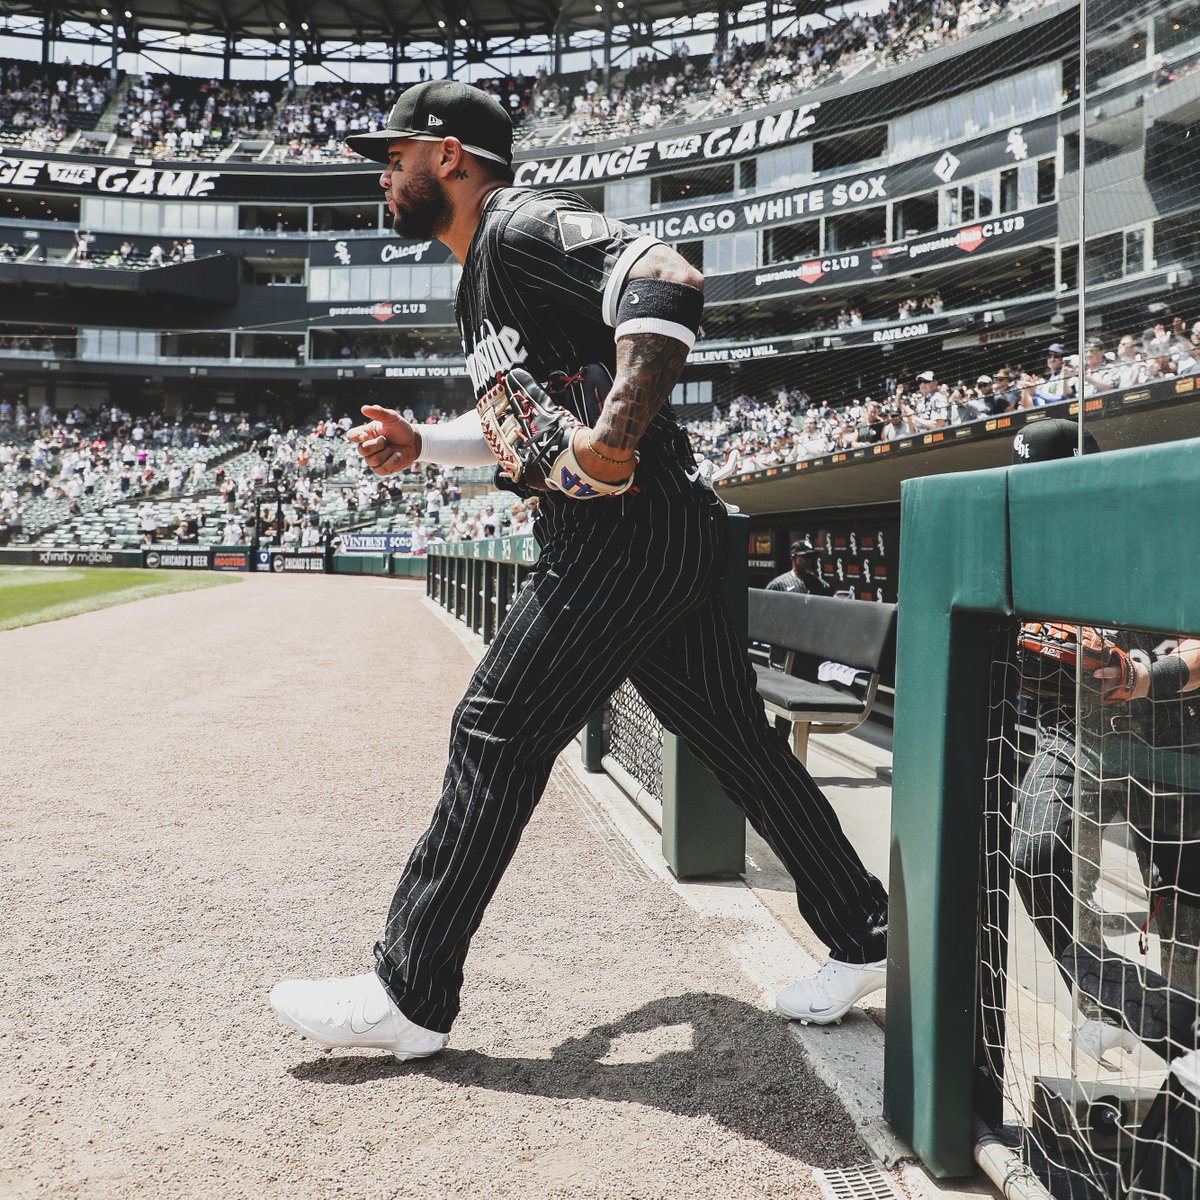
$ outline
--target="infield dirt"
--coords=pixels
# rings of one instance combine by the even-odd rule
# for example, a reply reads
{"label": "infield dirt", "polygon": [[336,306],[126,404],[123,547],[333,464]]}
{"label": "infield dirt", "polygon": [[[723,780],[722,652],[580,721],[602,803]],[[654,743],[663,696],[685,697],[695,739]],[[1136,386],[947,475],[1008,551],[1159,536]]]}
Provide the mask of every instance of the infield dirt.
{"label": "infield dirt", "polygon": [[251,576],[240,586],[168,596],[0,634],[0,680],[6,697],[0,854],[8,902],[0,932],[0,1195],[8,1197],[818,1197],[810,1169],[861,1161],[853,1129],[835,1097],[809,1073],[797,1044],[761,1003],[724,948],[735,930],[699,919],[662,881],[619,872],[581,810],[552,782],[479,933],[468,961],[463,1011],[442,1056],[405,1066],[377,1053],[324,1052],[275,1025],[266,994],[279,978],[365,971],[397,876],[440,791],[450,715],[471,671],[471,657],[411,584],[364,578]]}

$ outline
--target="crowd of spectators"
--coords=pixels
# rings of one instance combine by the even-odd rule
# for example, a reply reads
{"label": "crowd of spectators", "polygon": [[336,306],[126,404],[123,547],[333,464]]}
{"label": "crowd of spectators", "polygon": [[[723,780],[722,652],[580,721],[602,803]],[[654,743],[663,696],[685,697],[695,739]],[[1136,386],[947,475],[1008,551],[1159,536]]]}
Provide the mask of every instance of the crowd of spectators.
{"label": "crowd of spectators", "polygon": [[204,472],[197,474],[195,463],[204,462],[209,449],[244,435],[246,430],[211,413],[208,420],[188,421],[170,420],[158,413],[138,418],[116,406],[89,413],[77,408],[60,415],[44,403],[36,409],[23,400],[0,402],[0,538],[4,543],[23,534],[33,536],[46,527],[110,503],[151,495],[167,486],[180,462],[186,463],[191,491],[206,487]]}
{"label": "crowd of spectators", "polygon": [[[601,72],[596,64],[579,87],[563,86],[542,70],[535,81],[527,111],[517,110],[530,119],[517,140],[532,146],[550,139],[579,142],[631,135],[662,126],[676,117],[694,115],[697,104],[706,116],[734,112],[794,97],[819,85],[875,64],[881,67],[913,59],[935,47],[961,38],[1009,11],[1026,11],[1043,0],[893,0],[888,8],[870,17],[859,12],[819,26],[810,23],[768,43],[740,41],[735,34],[722,52],[714,50],[706,61],[687,56],[686,46],[675,47],[669,56],[655,59],[644,57],[632,70],[617,75],[608,89],[601,86]],[[567,122],[566,138],[558,136],[558,127]]]}
{"label": "crowd of spectators", "polygon": [[0,91],[0,135],[6,143],[33,150],[53,149],[71,131],[80,128],[91,128],[104,110],[110,96],[108,72],[67,66],[47,67],[37,64],[13,61],[2,66],[3,87]]}
{"label": "crowd of spectators", "polygon": [[[791,97],[852,71],[904,61],[964,35],[1006,12],[1035,7],[1045,0],[893,0],[887,9],[871,16],[858,13],[818,25],[811,23],[764,43],[740,41],[735,33],[722,52],[691,56],[685,44],[675,44],[665,56],[643,55],[633,67],[614,72],[606,89],[599,66],[564,78],[543,67],[533,76],[511,74],[478,82],[510,112],[518,129],[518,145],[634,135],[688,115],[729,113]],[[276,83],[207,81],[147,73],[129,77],[114,118],[117,137],[128,139],[134,152],[156,158],[205,159],[242,136],[273,136],[284,160],[315,161],[344,158],[346,134],[382,127],[399,91],[398,86],[321,83],[287,97]],[[4,94],[0,98],[0,141],[51,148],[74,128],[92,128],[111,98],[107,71],[13,62],[4,67]]]}
{"label": "crowd of spectators", "polygon": [[400,91],[396,86],[335,84],[313,85],[303,97],[285,100],[280,106],[274,122],[275,140],[286,148],[284,158],[296,161],[317,161],[345,156],[344,139],[349,134],[382,128]]}
{"label": "crowd of spectators", "polygon": [[237,138],[272,130],[277,96],[266,83],[202,81],[176,76],[145,74],[131,79],[116,117],[116,133],[131,140],[135,152],[156,157],[191,159],[209,157]]}
{"label": "crowd of spectators", "polygon": [[[770,42],[744,42],[732,35],[724,51],[692,56],[684,43],[675,44],[666,55],[643,54],[630,69],[614,71],[606,89],[598,62],[588,71],[560,77],[543,65],[534,76],[516,74],[477,81],[477,86],[495,97],[513,117],[519,145],[584,141],[634,135],[703,109],[705,115],[734,112],[795,96],[821,83],[874,62],[880,66],[906,61],[967,34],[1005,13],[1033,8],[1045,0],[894,0],[886,10],[872,16],[858,13],[819,25],[810,23]],[[346,157],[343,141],[346,134],[383,127],[398,90],[393,86],[322,83],[280,107],[274,128],[285,158],[304,162]]]}
{"label": "crowd of spectators", "polygon": [[781,388],[771,397],[736,396],[727,406],[715,405],[711,415],[687,424],[697,458],[712,462],[719,475],[748,472],[981,420],[1008,412],[1073,400],[1081,388],[1085,398],[1175,377],[1200,375],[1200,319],[1190,324],[1179,317],[1108,341],[1096,337],[1086,342],[1083,363],[1060,342],[1046,347],[1045,360],[1028,369],[1019,363],[1008,363],[970,381],[928,367],[909,379],[904,373],[884,380],[877,394],[851,399],[816,399],[801,388]]}
{"label": "crowd of spectators", "polygon": [[[137,505],[137,527],[142,543],[206,541],[239,544],[253,539],[287,547],[338,546],[338,531],[387,519],[412,529],[414,552],[422,553],[431,540],[461,540],[529,532],[538,504],[497,492],[477,502],[464,502],[460,472],[422,463],[396,477],[377,479],[347,447],[343,436],[353,419],[329,414],[304,431],[250,425],[245,415],[224,414],[183,422],[155,414],[138,418],[116,406],[98,412],[34,410],[25,401],[0,401],[0,544],[29,537],[80,514],[116,504]],[[717,476],[747,472],[1061,402],[1144,385],[1158,380],[1200,375],[1200,323],[1176,316],[1134,333],[1087,340],[1082,362],[1061,343],[1051,343],[1031,368],[1013,360],[971,381],[932,367],[883,379],[877,393],[845,398],[816,398],[801,387],[781,387],[772,397],[741,395],[686,424],[698,461],[710,461]],[[245,450],[215,467],[208,462],[212,449],[226,454],[239,442]],[[454,416],[434,409],[423,419],[435,423]]]}

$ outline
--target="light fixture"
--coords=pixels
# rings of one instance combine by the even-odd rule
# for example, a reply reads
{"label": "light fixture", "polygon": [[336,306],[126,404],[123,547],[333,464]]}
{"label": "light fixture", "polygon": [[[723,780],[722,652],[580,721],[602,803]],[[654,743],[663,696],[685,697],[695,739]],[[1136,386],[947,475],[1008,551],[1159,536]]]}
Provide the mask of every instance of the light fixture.
{"label": "light fixture", "polygon": [[444,20],[439,19],[437,23],[440,29],[445,29],[446,25]]}
{"label": "light fixture", "polygon": [[100,8],[100,15],[104,17],[109,17],[109,10],[106,8]]}
{"label": "light fixture", "polygon": [[287,27],[285,22],[281,21],[277,24],[280,31],[286,31]]}
{"label": "light fixture", "polygon": [[460,18],[459,23],[460,27],[465,28],[469,22],[464,18]]}
{"label": "light fixture", "polygon": [[306,21],[302,22],[300,26],[302,30],[306,32],[309,31],[309,25]]}
{"label": "light fixture", "polygon": [[133,15],[130,10],[125,10],[124,15],[126,19],[132,19]]}

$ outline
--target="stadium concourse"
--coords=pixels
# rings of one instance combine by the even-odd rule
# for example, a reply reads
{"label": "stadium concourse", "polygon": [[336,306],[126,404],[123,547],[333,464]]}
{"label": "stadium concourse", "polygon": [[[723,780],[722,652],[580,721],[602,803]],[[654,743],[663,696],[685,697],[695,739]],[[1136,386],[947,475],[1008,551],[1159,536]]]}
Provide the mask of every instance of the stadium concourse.
{"label": "stadium concourse", "polygon": [[[82,646],[67,686],[25,686],[26,702],[8,711],[0,765],[7,783],[0,854],[13,896],[5,938],[0,1190],[5,1196],[446,1197],[821,1197],[813,1172],[871,1165],[855,1126],[889,1162],[902,1151],[879,1124],[880,1005],[853,1014],[836,1033],[788,1027],[763,1000],[819,949],[785,900],[782,870],[756,842],[748,887],[677,884],[663,867],[655,832],[599,784],[581,782],[574,747],[564,757],[475,944],[470,998],[448,1048],[437,1060],[402,1065],[381,1054],[323,1053],[276,1028],[265,997],[280,973],[354,971],[367,965],[380,902],[392,889],[403,849],[423,826],[444,765],[445,725],[480,648],[411,584],[363,579],[249,576],[235,586],[178,595],[1,633],[5,680],[40,681],[66,642]],[[814,751],[813,767],[857,836],[872,825],[871,867],[886,871],[887,784],[874,765]],[[362,647],[379,628],[403,640],[404,654],[364,687]],[[897,1166],[885,1172],[911,1196],[925,1195],[918,1174]]]}

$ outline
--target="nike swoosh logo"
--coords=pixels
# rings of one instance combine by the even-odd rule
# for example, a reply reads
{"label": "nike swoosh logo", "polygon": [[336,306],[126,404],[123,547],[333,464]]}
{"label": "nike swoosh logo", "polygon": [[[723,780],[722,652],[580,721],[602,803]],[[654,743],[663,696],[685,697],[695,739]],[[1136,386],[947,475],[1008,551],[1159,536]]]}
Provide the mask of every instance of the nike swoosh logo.
{"label": "nike swoosh logo", "polygon": [[350,1016],[350,1028],[353,1033],[359,1035],[367,1033],[376,1027],[383,1019],[386,1014],[382,1014],[373,1020],[367,1017],[365,1010],[366,1005],[364,999],[359,999],[355,1004]]}

